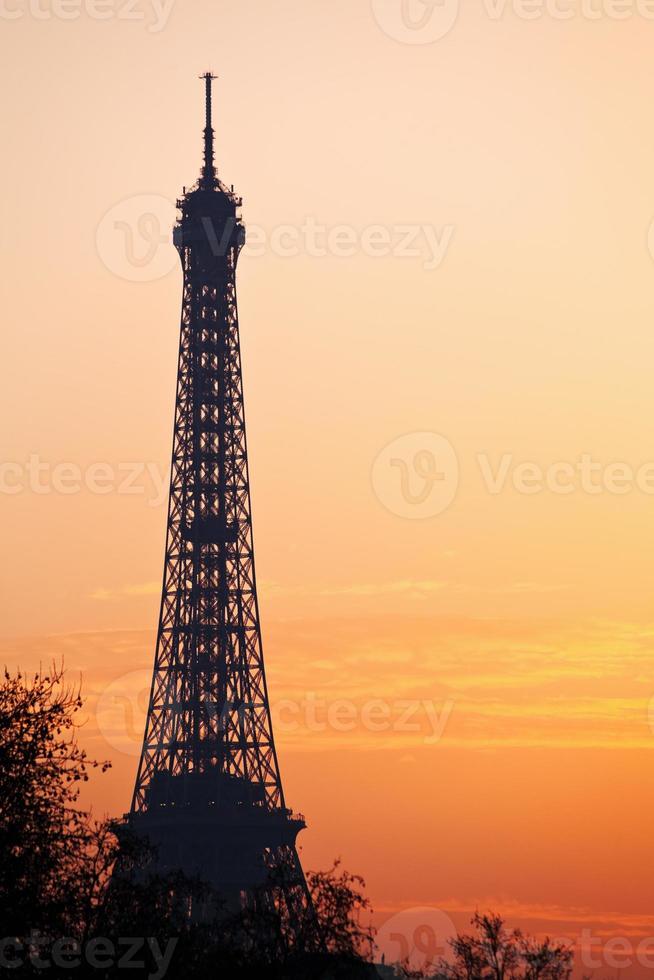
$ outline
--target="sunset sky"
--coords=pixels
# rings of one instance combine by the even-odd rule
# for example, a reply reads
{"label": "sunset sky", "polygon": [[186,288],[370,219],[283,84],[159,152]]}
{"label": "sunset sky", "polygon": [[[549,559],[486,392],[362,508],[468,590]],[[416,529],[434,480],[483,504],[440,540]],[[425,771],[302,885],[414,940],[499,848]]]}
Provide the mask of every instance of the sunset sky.
{"label": "sunset sky", "polygon": [[238,285],[256,550],[268,680],[287,801],[307,816],[301,854],[306,867],[326,866],[335,856],[365,877],[382,938],[442,914],[463,926],[476,908],[494,908],[528,931],[576,938],[589,929],[599,975],[651,976],[637,943],[654,935],[654,618],[652,614],[654,512],[654,109],[654,16],[643,2],[548,2],[533,20],[517,2],[410,3],[407,22],[399,0],[139,0],[128,9],[125,0],[7,0],[0,11],[4,50],[3,258],[0,501],[3,662],[28,668],[61,656],[88,696],[83,742],[114,768],[91,786],[96,812],[121,813],[129,807],[152,665],[161,581],[182,275],[170,234],[176,196],[199,175],[203,118],[201,71],[216,71],[216,140],[220,175],[242,195],[251,242],[240,260]]}

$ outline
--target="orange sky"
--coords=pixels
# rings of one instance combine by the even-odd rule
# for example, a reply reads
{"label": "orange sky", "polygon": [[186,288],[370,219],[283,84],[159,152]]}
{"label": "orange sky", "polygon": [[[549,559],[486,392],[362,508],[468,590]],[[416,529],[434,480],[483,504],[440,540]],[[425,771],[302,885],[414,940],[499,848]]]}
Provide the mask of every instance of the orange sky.
{"label": "orange sky", "polygon": [[[251,243],[240,263],[239,294],[256,544],[267,667],[286,797],[309,821],[301,842],[306,866],[326,865],[336,854],[366,877],[378,920],[409,931],[439,908],[461,925],[475,907],[495,907],[529,930],[573,937],[588,929],[602,975],[650,976],[639,941],[654,936],[652,835],[654,712],[652,589],[654,263],[647,244],[654,213],[653,20],[636,4],[551,2],[532,21],[518,3],[471,2],[457,12],[452,0],[434,9],[412,0],[413,29],[402,22],[400,0],[231,0],[176,0],[171,4],[109,2],[99,20],[91,0],[7,0],[0,11],[5,47],[3,109],[12,140],[3,158],[3,428],[0,489],[4,661],[29,667],[60,654],[82,676],[89,701],[84,741],[115,766],[92,791],[97,810],[118,813],[128,808],[153,652],[162,564],[181,278],[168,230],[176,196],[197,177],[201,157],[202,89],[195,76],[210,67],[219,74],[216,126],[220,174],[242,194]],[[399,239],[409,228],[420,254],[402,256]],[[595,467],[589,484],[575,468],[585,455]],[[424,483],[434,447],[441,480]],[[317,245],[306,225],[326,229]]]}

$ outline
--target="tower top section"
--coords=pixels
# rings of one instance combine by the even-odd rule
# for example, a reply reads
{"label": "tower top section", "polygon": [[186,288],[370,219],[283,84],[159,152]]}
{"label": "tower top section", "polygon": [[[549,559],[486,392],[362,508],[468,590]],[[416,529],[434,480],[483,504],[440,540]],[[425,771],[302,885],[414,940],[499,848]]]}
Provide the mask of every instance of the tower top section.
{"label": "tower top section", "polygon": [[206,115],[204,133],[204,162],[199,183],[200,190],[212,190],[216,188],[218,181],[214,159],[214,131],[212,125],[212,81],[218,77],[210,72],[206,72],[199,77],[205,81],[205,109]]}
{"label": "tower top section", "polygon": [[198,180],[190,188],[184,187],[182,196],[177,203],[178,208],[184,211],[195,209],[200,206],[204,209],[208,208],[226,214],[231,213],[242,205],[242,199],[235,193],[233,185],[229,187],[219,179],[214,156],[214,133],[212,117],[212,83],[218,77],[208,71],[198,77],[205,83],[205,115],[203,163]]}

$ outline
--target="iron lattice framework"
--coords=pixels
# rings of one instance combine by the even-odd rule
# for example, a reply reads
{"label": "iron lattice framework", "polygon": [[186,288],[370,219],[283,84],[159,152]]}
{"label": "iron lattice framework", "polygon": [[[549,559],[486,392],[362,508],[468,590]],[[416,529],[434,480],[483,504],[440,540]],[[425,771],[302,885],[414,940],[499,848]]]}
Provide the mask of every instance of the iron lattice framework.
{"label": "iron lattice framework", "polygon": [[218,179],[215,168],[211,114],[212,76],[207,73],[204,163],[198,183],[177,202],[182,214],[173,234],[184,272],[183,297],[164,579],[152,686],[144,740],[129,822],[156,842],[162,864],[195,873],[200,869],[230,900],[242,902],[264,887],[269,869],[282,863],[290,871],[285,896],[289,906],[307,902],[306,887],[295,847],[296,834],[305,826],[303,819],[286,808],[273,737],[263,658],[256,586],[235,275],[245,232],[238,213],[242,201]]}

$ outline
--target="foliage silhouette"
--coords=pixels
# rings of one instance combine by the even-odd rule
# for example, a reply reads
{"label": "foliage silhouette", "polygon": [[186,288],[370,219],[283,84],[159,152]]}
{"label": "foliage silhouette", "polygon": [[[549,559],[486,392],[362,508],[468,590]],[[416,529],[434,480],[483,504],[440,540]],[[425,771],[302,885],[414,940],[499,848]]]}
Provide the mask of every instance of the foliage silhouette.
{"label": "foliage silhouette", "polygon": [[[79,793],[91,767],[106,769],[108,764],[89,760],[77,741],[77,718],[83,704],[79,689],[66,684],[63,669],[55,665],[47,672],[40,671],[30,678],[5,672],[0,688],[0,913],[2,946],[0,970],[16,978],[41,975],[46,968],[48,977],[123,976],[127,965],[122,965],[129,937],[143,937],[137,960],[144,965],[128,969],[161,980],[163,966],[167,977],[213,977],[223,973],[231,978],[338,977],[373,975],[363,956],[372,939],[371,929],[360,921],[369,908],[361,879],[337,868],[307,875],[314,907],[299,931],[299,940],[290,945],[281,904],[262,903],[228,914],[209,885],[180,873],[158,874],[153,850],[117,821],[97,821],[79,806]],[[282,884],[286,869],[278,867],[269,885]],[[160,952],[172,948],[170,961],[162,962]]]}
{"label": "foliage silhouette", "polygon": [[[80,789],[92,767],[106,770],[109,764],[89,760],[77,742],[78,716],[83,704],[79,688],[66,684],[63,668],[54,665],[50,671],[40,671],[30,678],[5,671],[0,690],[0,974],[19,979],[38,976],[71,980],[109,980],[124,976],[174,980],[251,980],[333,980],[425,977],[403,965],[375,968],[370,961],[374,933],[369,923],[371,910],[361,878],[341,869],[338,860],[329,871],[307,873],[313,906],[297,929],[287,930],[283,903],[258,900],[237,912],[228,912],[208,884],[180,873],[158,874],[153,849],[120,822],[98,821],[80,807]],[[430,966],[432,980],[570,980],[573,953],[565,946],[531,940],[518,931],[508,931],[499,915],[475,915],[473,932],[454,939],[451,960]],[[289,870],[281,866],[272,870],[266,893],[282,885]]]}
{"label": "foliage silhouette", "polygon": [[452,956],[448,961],[442,959],[425,972],[414,972],[406,965],[400,966],[400,973],[404,980],[416,980],[428,977],[432,980],[569,980],[573,967],[573,951],[568,945],[553,942],[548,938],[541,942],[525,936],[520,930],[508,930],[503,919],[498,915],[491,913],[484,914],[476,913],[472,920],[473,932],[460,934],[451,942]]}

